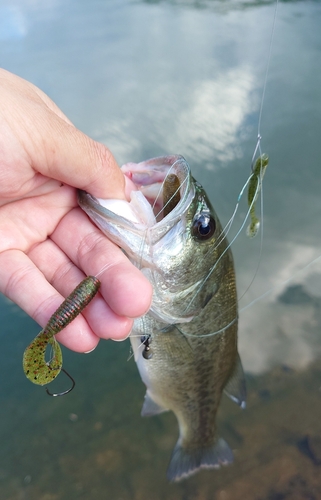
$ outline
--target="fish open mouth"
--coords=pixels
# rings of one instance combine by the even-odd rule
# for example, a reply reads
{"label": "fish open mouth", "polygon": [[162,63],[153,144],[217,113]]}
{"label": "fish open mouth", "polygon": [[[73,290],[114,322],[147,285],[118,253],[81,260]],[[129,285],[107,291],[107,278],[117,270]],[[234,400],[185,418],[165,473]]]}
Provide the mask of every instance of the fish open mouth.
{"label": "fish open mouth", "polygon": [[173,229],[178,238],[178,231],[183,234],[185,230],[184,224],[185,216],[195,195],[195,189],[189,166],[183,157],[177,155],[155,158],[139,163],[128,163],[121,167],[122,171],[131,183],[130,201],[110,199],[98,199],[84,191],[78,190],[78,201],[80,206],[95,223],[107,237],[123,249],[126,253],[140,268],[144,265],[153,267],[153,245],[158,242]]}
{"label": "fish open mouth", "polygon": [[[188,164],[183,157],[178,155],[155,158],[137,164],[128,163],[121,167],[123,173],[129,180],[132,188],[129,200],[98,199],[84,191],[78,191],[78,201],[80,206],[104,234],[124,251],[134,265],[143,272],[153,285],[155,291],[150,311],[154,318],[166,323],[180,323],[190,321],[199,307],[187,311],[182,297],[189,297],[198,285],[199,277],[187,284],[182,272],[174,274],[169,271],[171,264],[182,259],[184,254],[184,248],[189,240],[188,222],[191,218],[191,210],[196,194],[196,187]],[[174,301],[177,288],[180,292],[179,305]]]}
{"label": "fish open mouth", "polygon": [[182,156],[176,155],[151,159],[140,163],[128,163],[122,166],[121,170],[128,179],[131,186],[130,201],[110,199],[98,199],[83,191],[79,191],[78,200],[81,207],[107,235],[112,236],[107,228],[107,224],[121,226],[125,229],[136,232],[155,229],[159,236],[170,228],[182,215],[189,205],[194,194],[194,188],[191,180],[190,167]]}
{"label": "fish open mouth", "polygon": [[130,181],[133,186],[132,197],[135,196],[134,192],[137,191],[141,192],[149,203],[151,207],[156,220],[155,222],[159,222],[172,212],[179,204],[181,200],[185,198],[189,188],[190,169],[184,158],[176,155],[156,158],[136,164],[134,163],[128,163],[120,167],[124,174]]}

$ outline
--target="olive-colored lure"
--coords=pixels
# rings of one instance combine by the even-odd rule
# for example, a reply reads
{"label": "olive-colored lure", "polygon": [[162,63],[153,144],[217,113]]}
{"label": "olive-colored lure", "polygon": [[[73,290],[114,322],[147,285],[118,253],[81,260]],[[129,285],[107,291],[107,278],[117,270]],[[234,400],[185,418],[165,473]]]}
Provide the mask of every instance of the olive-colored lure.
{"label": "olive-colored lure", "polygon": [[[100,287],[100,282],[96,277],[90,276],[82,281],[64,301],[61,305],[51,317],[46,325],[32,342],[26,349],[23,356],[23,369],[27,378],[32,382],[39,385],[45,385],[53,381],[61,371],[62,367],[62,354],[60,346],[54,337],[54,335],[60,332],[84,310],[97,293]],[[52,348],[53,354],[51,360],[46,363],[45,356],[45,351],[49,343]]]}
{"label": "olive-colored lure", "polygon": [[247,229],[247,235],[252,238],[255,237],[259,230],[260,222],[256,215],[255,210],[255,204],[261,189],[263,177],[267,168],[269,159],[266,154],[262,154],[256,161],[253,170],[249,184],[248,191],[248,204],[250,208],[250,213],[251,221]]}
{"label": "olive-colored lure", "polygon": [[163,191],[163,217],[166,217],[176,206],[180,200],[180,182],[178,178],[175,174],[169,174],[166,178],[164,182]]}

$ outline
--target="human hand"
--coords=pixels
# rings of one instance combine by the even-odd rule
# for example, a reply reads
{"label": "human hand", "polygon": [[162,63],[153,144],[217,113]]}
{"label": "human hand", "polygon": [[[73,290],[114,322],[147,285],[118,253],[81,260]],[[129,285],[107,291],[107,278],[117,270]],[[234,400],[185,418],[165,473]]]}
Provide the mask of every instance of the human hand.
{"label": "human hand", "polygon": [[98,275],[101,282],[101,294],[90,303],[81,316],[77,318],[57,336],[58,340],[71,349],[80,352],[86,352],[95,348],[100,338],[123,339],[129,334],[134,317],[144,314],[150,306],[152,291],[150,283],[128,260],[120,249],[107,239],[90,221],[77,204],[76,188],[81,188],[100,198],[114,198],[125,199],[125,184],[124,177],[109,150],[76,129],[68,119],[42,91],[28,82],[4,70],[0,70],[0,291],[16,303],[43,327],[62,301],[86,275]]}

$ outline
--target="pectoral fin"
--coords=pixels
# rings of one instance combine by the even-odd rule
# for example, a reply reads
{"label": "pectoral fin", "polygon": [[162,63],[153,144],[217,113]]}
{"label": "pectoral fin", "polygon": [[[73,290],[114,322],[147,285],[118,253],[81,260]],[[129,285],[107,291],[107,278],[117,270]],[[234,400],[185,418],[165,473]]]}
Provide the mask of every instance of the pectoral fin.
{"label": "pectoral fin", "polygon": [[235,402],[243,409],[245,408],[246,404],[246,385],[244,373],[243,369],[239,355],[238,354],[236,362],[235,367],[226,386],[225,385],[224,391],[230,399]]}
{"label": "pectoral fin", "polygon": [[163,407],[154,401],[149,394],[147,390],[146,392],[145,397],[141,413],[141,416],[145,417],[152,416],[159,414],[163,412],[168,411],[168,409]]}

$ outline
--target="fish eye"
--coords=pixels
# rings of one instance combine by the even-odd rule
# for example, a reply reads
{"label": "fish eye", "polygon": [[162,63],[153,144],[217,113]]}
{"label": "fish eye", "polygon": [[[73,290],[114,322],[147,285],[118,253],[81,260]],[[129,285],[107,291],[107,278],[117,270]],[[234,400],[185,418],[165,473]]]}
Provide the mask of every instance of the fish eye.
{"label": "fish eye", "polygon": [[214,233],[216,228],[216,224],[215,220],[212,216],[206,215],[202,215],[195,220],[194,220],[192,228],[192,232],[193,236],[199,240],[204,241],[212,237]]}

